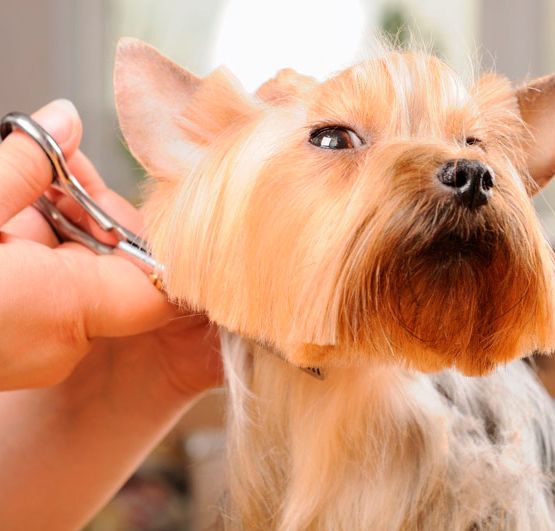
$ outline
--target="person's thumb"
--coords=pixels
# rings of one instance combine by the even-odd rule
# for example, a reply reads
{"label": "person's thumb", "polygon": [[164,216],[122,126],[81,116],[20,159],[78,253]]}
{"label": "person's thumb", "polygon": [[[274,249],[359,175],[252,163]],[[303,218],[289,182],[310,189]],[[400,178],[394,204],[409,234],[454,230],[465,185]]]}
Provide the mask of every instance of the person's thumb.
{"label": "person's thumb", "polygon": [[[0,227],[25,207],[31,204],[48,188],[52,181],[52,168],[46,156],[35,142],[22,132],[14,131],[0,144]],[[71,102],[62,99],[52,102],[33,114],[33,118],[50,133],[59,144],[68,159],[78,147],[81,139],[82,127],[77,111]]]}

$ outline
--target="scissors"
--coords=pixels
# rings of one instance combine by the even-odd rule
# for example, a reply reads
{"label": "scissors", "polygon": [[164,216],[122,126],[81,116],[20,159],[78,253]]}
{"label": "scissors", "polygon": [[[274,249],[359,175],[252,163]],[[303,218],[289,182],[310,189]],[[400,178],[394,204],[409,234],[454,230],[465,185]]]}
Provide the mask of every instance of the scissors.
{"label": "scissors", "polygon": [[52,187],[73,198],[98,225],[105,232],[116,237],[117,243],[112,245],[101,242],[68,220],[46,196],[41,196],[34,205],[48,221],[62,242],[68,240],[78,242],[98,254],[118,254],[130,259],[149,275],[150,279],[157,288],[162,290],[161,276],[165,267],[156,261],[149,252],[147,242],[112,218],[94,201],[70,170],[60,147],[50,134],[28,115],[17,112],[11,112],[3,117],[0,123],[0,137],[3,141],[14,129],[22,130],[39,145],[49,160],[53,169]]}

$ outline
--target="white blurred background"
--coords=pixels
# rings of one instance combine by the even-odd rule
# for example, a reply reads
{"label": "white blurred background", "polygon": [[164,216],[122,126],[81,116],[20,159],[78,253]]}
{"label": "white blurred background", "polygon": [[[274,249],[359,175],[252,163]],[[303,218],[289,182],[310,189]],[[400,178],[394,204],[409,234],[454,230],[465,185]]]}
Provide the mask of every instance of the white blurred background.
{"label": "white blurred background", "polygon": [[484,69],[492,66],[516,81],[555,70],[555,0],[324,0],[103,0],[0,0],[0,69],[3,81],[0,85],[0,114],[16,109],[30,112],[51,99],[63,96],[72,99],[80,110],[85,126],[84,149],[114,188],[132,198],[136,196],[136,181],[142,173],[129,159],[122,148],[114,115],[111,78],[115,45],[120,36],[131,36],[143,39],[197,74],[205,74],[218,64],[225,64],[252,90],[283,66],[291,66],[302,72],[322,77],[370,53],[369,42],[377,31],[397,32],[399,28],[407,28],[427,43],[463,74],[471,68],[469,58],[478,59]]}
{"label": "white blurred background", "polygon": [[[138,184],[144,173],[124,150],[115,118],[111,82],[115,45],[120,36],[132,36],[145,40],[182,65],[202,76],[221,63],[228,66],[251,91],[282,67],[289,66],[321,78],[371,53],[372,36],[379,32],[397,34],[401,40],[411,31],[464,75],[472,71],[472,58],[483,70],[494,67],[515,81],[555,71],[555,0],[157,0],[0,0],[0,115],[13,110],[30,112],[52,99],[64,96],[73,100],[83,116],[84,130],[83,148],[112,187],[136,202],[139,198]],[[201,529],[206,525],[205,510],[215,504],[212,487],[221,476],[217,467],[222,440],[221,400],[214,395],[199,403],[116,498],[89,527],[96,531]],[[554,185],[536,201],[551,241],[555,244],[555,220],[549,204],[555,204]]]}

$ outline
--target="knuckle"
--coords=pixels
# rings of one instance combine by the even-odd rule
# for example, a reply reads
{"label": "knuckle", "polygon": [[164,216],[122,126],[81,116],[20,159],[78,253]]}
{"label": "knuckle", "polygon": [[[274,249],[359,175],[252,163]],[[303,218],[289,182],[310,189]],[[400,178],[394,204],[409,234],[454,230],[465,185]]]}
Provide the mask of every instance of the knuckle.
{"label": "knuckle", "polygon": [[79,357],[88,348],[88,342],[85,325],[78,298],[75,293],[69,293],[65,296],[64,303],[65,308],[64,311],[55,324],[55,328],[53,334],[61,350],[74,352],[74,356]]}
{"label": "knuckle", "polygon": [[90,349],[90,345],[88,341],[81,336],[77,326],[70,320],[64,320],[59,325],[57,330],[53,331],[50,343],[45,345],[35,347],[36,352],[31,357],[36,360],[35,372],[36,376],[40,381],[40,386],[48,386],[55,385],[67,379],[73,372],[75,368]]}
{"label": "knuckle", "polygon": [[88,342],[86,335],[85,328],[79,312],[75,311],[64,322],[59,324],[57,334],[60,345],[65,351],[72,352],[73,357],[80,358],[87,349],[88,347]]}
{"label": "knuckle", "polygon": [[[95,328],[94,323],[101,299],[100,295],[96,290],[101,284],[97,261],[84,261],[84,255],[62,251],[58,254],[62,260],[65,284],[72,287],[67,292],[66,304],[71,310],[67,311],[68,321],[63,326],[66,339],[74,344],[87,344]],[[86,282],[83,274],[86,269]]]}

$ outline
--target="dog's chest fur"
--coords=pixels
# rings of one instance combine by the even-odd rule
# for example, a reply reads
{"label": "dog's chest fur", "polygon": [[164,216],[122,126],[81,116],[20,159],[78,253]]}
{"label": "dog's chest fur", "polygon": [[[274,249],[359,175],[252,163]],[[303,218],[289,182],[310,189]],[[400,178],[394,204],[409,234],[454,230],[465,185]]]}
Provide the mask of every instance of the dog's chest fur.
{"label": "dog's chest fur", "polygon": [[500,368],[490,376],[471,379],[452,371],[427,376],[393,367],[366,367],[331,370],[325,381],[316,380],[257,347],[224,331],[223,346],[230,397],[228,462],[229,503],[222,514],[227,528],[292,530],[296,529],[375,530],[498,529],[533,530],[549,529],[555,518],[551,478],[546,473],[554,466],[553,445],[554,423],[552,403],[530,369],[520,361]]}

